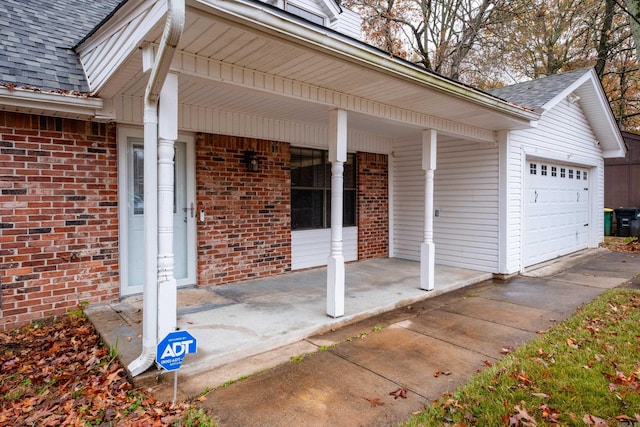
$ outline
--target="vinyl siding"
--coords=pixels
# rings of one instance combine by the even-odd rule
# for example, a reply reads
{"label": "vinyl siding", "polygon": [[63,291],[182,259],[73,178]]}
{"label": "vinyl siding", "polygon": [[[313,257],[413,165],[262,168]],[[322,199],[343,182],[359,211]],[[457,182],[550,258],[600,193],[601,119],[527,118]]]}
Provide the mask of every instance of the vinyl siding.
{"label": "vinyl siding", "polygon": [[[482,144],[465,141],[438,143],[437,156],[437,168],[435,172],[434,208],[439,211],[439,217],[434,217],[434,236],[436,263],[449,266],[469,268],[495,273],[498,267],[498,148],[493,144]],[[418,261],[420,256],[420,245],[423,239],[424,209],[424,172],[421,168],[421,147],[419,143],[407,143],[394,146],[393,165],[394,169],[393,192],[394,196],[393,235],[393,256]]]}
{"label": "vinyl siding", "polygon": [[[291,231],[291,244],[292,270],[321,266],[326,266],[330,251],[331,229],[318,229],[314,230]],[[357,236],[358,236],[357,227],[345,227],[343,230],[343,253],[345,261],[354,261],[358,259]]]}
{"label": "vinyl siding", "polygon": [[507,271],[513,273],[522,270],[522,247],[526,244],[523,233],[524,227],[523,223],[526,213],[523,208],[522,194],[524,189],[524,179],[526,160],[533,158],[553,160],[558,163],[578,165],[589,168],[590,227],[589,247],[597,247],[602,238],[604,197],[604,170],[601,150],[579,103],[571,104],[564,99],[543,115],[537,127],[511,132],[508,150],[509,167],[508,192],[509,238],[507,244]]}

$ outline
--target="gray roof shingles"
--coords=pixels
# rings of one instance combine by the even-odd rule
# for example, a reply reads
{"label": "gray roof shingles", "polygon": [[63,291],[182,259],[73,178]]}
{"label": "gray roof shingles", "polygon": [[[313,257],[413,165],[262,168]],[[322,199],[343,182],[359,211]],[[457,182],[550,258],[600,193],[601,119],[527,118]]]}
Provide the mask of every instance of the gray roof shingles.
{"label": "gray roof shingles", "polygon": [[557,74],[538,79],[499,88],[487,90],[487,92],[497,97],[512,103],[537,110],[538,110],[585,74],[592,70],[589,68],[583,68],[561,74]]}
{"label": "gray roof shingles", "polygon": [[99,0],[93,1],[79,0],[4,0],[0,4],[0,82],[9,83],[19,87],[24,86],[47,90],[59,90],[85,93],[89,92],[89,87],[77,54],[73,51],[73,47],[78,43],[119,6],[124,0]]}

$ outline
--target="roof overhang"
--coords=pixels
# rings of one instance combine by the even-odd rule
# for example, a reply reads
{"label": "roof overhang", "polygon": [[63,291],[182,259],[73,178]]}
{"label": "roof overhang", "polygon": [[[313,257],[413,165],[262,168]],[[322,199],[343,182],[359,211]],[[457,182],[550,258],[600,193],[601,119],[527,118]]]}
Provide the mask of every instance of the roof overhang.
{"label": "roof overhang", "polygon": [[[171,70],[179,75],[180,108],[191,107],[193,111],[214,111],[232,114],[243,114],[322,127],[326,126],[330,109],[343,108],[350,112],[350,128],[357,128],[389,138],[399,139],[429,127],[455,134],[464,127],[462,134],[481,141],[496,141],[496,131],[531,127],[540,118],[539,114],[425,70],[330,29],[313,24],[260,1],[186,0],[187,8],[185,31],[181,39]],[[102,115],[124,123],[129,120],[118,116],[118,97],[134,103],[142,96],[147,76],[143,71],[142,51],[157,45],[164,24],[163,1],[130,0],[77,48],[95,95],[103,97],[106,105],[115,105],[113,111],[103,111]]]}
{"label": "roof overhang", "polygon": [[567,99],[571,102],[579,102],[581,107],[589,122],[602,150],[604,158],[611,158],[624,157],[626,153],[626,147],[618,125],[616,121],[603,88],[594,69],[590,69],[583,75],[548,102],[542,107],[543,113],[548,111],[560,102]]}
{"label": "roof overhang", "polygon": [[7,111],[11,111],[32,114],[39,114],[52,116],[86,120],[95,117],[97,112],[103,108],[103,99],[81,95],[42,91],[22,88],[11,88],[0,86],[0,109]]}

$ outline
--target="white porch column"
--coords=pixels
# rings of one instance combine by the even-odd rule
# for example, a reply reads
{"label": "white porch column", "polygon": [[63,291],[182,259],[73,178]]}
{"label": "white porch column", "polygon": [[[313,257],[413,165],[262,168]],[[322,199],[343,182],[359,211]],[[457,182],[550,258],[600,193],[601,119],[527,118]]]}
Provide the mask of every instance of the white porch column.
{"label": "white porch column", "polygon": [[329,116],[329,160],[332,164],[331,189],[331,234],[330,253],[327,265],[327,314],[335,319],[344,315],[345,272],[343,250],[342,224],[343,210],[343,179],[344,163],[347,157],[347,112],[343,110],[331,110]]}
{"label": "white porch column", "polygon": [[433,290],[435,279],[435,246],[433,240],[434,233],[433,228],[434,200],[433,202],[434,190],[434,172],[436,168],[437,136],[437,131],[432,129],[423,130],[422,145],[422,167],[425,172],[425,203],[424,226],[424,237],[421,246],[420,273],[420,288],[426,290]]}
{"label": "white porch column", "polygon": [[175,331],[177,314],[177,292],[174,274],[173,235],[174,201],[174,146],[178,136],[178,78],[176,74],[168,73],[160,94],[159,107],[158,152],[158,340],[162,339],[170,332]]}

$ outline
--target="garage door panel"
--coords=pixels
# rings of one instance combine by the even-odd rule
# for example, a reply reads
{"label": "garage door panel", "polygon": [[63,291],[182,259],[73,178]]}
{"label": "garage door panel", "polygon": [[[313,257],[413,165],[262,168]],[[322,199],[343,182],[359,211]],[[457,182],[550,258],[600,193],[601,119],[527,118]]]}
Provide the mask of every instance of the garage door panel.
{"label": "garage door panel", "polygon": [[589,226],[589,203],[588,181],[589,173],[587,168],[559,164],[546,161],[531,160],[526,163],[528,168],[525,184],[525,218],[524,263],[525,267],[585,248],[588,244]]}

